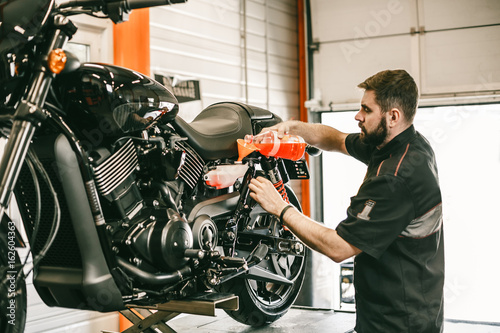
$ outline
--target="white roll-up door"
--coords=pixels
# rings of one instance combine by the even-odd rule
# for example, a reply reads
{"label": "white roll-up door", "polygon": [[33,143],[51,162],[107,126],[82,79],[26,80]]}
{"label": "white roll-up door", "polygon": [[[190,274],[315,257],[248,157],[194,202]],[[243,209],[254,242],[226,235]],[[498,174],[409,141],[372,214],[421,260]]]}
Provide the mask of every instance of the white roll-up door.
{"label": "white roll-up door", "polygon": [[436,98],[457,97],[457,103],[474,98],[479,102],[497,102],[500,83],[500,0],[479,0],[475,1],[461,0],[359,0],[353,1],[331,0],[311,0],[313,37],[320,47],[314,56],[314,83],[317,93],[315,97],[323,102],[325,108],[331,103],[334,110],[343,110],[346,103],[359,103],[360,94],[356,85],[379,70],[401,68],[406,69],[416,80],[422,96],[422,104],[436,104]]}

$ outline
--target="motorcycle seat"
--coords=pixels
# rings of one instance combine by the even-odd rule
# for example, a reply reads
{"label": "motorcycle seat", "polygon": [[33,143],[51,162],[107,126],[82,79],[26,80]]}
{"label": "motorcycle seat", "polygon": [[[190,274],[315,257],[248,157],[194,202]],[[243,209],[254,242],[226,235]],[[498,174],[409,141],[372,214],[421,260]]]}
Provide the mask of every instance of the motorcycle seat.
{"label": "motorcycle seat", "polygon": [[[206,108],[190,123],[185,122],[183,119],[177,116],[172,124],[179,134],[188,138],[188,142],[200,155],[205,161],[218,159],[235,157],[238,153],[236,139],[242,139],[247,134],[252,134],[252,129],[251,116],[246,109],[237,103],[226,102],[214,104]],[[270,116],[272,114],[268,111]]]}

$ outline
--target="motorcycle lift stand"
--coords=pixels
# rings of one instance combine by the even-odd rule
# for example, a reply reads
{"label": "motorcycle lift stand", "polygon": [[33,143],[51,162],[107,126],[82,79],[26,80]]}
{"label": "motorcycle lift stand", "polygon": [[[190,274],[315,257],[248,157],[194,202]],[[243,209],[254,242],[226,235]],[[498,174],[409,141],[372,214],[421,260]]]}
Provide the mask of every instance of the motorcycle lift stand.
{"label": "motorcycle lift stand", "polygon": [[[166,303],[151,306],[129,305],[127,309],[119,312],[134,325],[121,333],[138,333],[142,332],[147,333],[176,333],[166,322],[174,318],[182,313],[211,316],[215,316],[215,308],[227,310],[238,310],[239,306],[239,302],[238,297],[232,294],[214,293],[206,293],[201,295],[183,300],[173,300]],[[103,333],[108,333],[104,330]]]}

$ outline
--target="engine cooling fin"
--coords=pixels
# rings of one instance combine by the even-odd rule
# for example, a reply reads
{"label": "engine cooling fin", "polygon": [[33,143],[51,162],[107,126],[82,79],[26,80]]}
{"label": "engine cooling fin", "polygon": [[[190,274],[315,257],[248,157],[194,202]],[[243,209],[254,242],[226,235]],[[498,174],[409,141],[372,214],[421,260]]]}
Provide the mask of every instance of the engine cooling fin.
{"label": "engine cooling fin", "polygon": [[181,141],[176,142],[176,147],[185,151],[186,153],[185,161],[183,165],[179,171],[179,177],[192,189],[194,189],[196,185],[202,174],[205,163],[203,159],[199,155],[190,145]]}
{"label": "engine cooling fin", "polygon": [[132,140],[130,138],[124,145],[102,163],[98,166],[94,167],[95,180],[97,188],[102,195],[105,196],[111,193],[131,175],[136,169],[139,164],[136,150]]}

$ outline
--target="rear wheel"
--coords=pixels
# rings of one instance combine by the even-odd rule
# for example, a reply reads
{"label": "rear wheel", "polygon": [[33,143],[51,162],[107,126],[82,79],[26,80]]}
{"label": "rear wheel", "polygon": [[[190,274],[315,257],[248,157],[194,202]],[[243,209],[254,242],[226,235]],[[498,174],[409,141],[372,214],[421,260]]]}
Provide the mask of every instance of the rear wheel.
{"label": "rear wheel", "polygon": [[[15,275],[21,268],[19,256],[13,247],[9,242],[7,235],[4,233],[0,233],[0,319],[0,332],[5,333],[19,333],[24,332],[27,302],[26,293],[26,284],[23,278],[17,284]],[[14,261],[16,266],[11,266]]]}
{"label": "rear wheel", "polygon": [[[267,325],[277,320],[287,312],[299,294],[305,275],[305,267],[306,257],[270,253],[259,265],[259,266],[292,282],[291,285],[270,282],[258,281],[253,279],[235,278],[226,282],[219,287],[219,291],[232,293],[239,297],[239,309],[235,311],[226,311],[232,318],[242,323],[253,326],[260,326]],[[258,232],[260,230],[269,230],[273,236],[278,236],[282,238],[293,238],[294,236],[288,231],[284,231],[277,218],[267,213],[253,216],[253,230]],[[237,244],[236,249],[237,257],[247,257],[250,253],[242,249],[239,249]],[[288,189],[288,194],[290,201],[298,207],[298,203],[294,194]]]}

